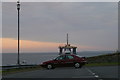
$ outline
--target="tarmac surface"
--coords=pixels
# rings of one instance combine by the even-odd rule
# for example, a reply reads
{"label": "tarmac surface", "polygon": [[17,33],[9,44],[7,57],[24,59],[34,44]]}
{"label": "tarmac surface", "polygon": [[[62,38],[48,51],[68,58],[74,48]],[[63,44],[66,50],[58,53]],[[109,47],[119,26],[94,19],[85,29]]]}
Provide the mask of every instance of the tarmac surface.
{"label": "tarmac surface", "polygon": [[14,73],[16,74],[11,74],[3,76],[3,78],[94,78],[92,79],[96,78],[100,80],[103,80],[103,78],[116,78],[117,80],[118,76],[118,66],[106,66],[92,67],[88,67],[84,66],[84,67],[76,69],[73,67],[66,67],[51,69],[52,70],[43,69],[31,71],[24,72]]}

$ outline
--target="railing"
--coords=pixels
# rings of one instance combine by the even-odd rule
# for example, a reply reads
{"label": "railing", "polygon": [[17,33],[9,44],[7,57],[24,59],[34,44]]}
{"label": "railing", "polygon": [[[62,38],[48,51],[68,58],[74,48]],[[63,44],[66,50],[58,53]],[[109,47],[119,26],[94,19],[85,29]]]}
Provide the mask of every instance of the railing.
{"label": "railing", "polygon": [[0,67],[2,68],[2,71],[10,70],[11,69],[15,69],[26,68],[30,68],[40,66],[36,64],[31,64],[33,65],[14,65],[4,66]]}

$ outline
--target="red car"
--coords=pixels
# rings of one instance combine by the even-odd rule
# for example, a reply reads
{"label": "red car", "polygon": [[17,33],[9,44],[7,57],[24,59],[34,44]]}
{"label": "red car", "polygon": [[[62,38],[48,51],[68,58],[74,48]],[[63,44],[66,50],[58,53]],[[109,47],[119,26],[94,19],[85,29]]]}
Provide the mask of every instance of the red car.
{"label": "red car", "polygon": [[67,54],[65,55],[61,55],[56,58],[52,60],[48,61],[42,63],[41,66],[46,68],[49,69],[54,69],[56,67],[60,67],[65,66],[63,67],[70,66],[74,66],[76,68],[81,68],[84,64],[85,66],[86,61],[87,62],[85,58],[86,57],[81,57],[77,55],[72,55],[74,54],[70,55],[72,54],[68,55]]}

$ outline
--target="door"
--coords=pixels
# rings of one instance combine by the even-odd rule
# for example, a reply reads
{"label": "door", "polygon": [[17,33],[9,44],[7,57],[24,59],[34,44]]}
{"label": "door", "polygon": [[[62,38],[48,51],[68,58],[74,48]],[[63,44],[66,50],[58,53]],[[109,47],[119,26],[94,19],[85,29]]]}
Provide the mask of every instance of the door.
{"label": "door", "polygon": [[74,57],[71,55],[66,55],[66,61],[65,62],[67,66],[73,66],[74,64]]}
{"label": "door", "polygon": [[54,64],[56,65],[54,66],[60,67],[65,65],[65,55],[57,57]]}

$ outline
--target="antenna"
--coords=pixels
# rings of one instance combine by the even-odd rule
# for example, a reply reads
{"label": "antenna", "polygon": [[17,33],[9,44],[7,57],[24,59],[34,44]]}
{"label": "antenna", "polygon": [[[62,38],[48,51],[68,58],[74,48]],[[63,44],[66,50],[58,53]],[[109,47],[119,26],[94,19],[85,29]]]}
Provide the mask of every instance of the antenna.
{"label": "antenna", "polygon": [[68,44],[68,32],[67,34],[67,46]]}

